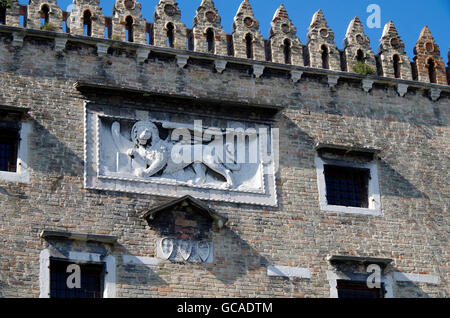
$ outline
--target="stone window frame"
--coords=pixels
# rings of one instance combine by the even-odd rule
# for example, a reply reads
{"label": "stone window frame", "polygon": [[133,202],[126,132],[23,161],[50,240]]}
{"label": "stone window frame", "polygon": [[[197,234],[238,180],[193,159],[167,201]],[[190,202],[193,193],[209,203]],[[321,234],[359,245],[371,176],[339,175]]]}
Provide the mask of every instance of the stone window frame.
{"label": "stone window frame", "polygon": [[[338,298],[338,294],[337,283],[338,280],[343,280],[350,281],[361,282],[364,275],[340,271],[336,270],[336,271],[327,270],[326,273],[330,288],[330,294],[329,298]],[[385,295],[384,293],[384,298],[394,298],[393,291],[393,282],[392,275],[383,273],[381,277],[381,281],[384,285]]]}
{"label": "stone window frame", "polygon": [[[114,256],[110,255],[103,258],[101,254],[70,251],[68,257],[62,260],[70,262],[77,262],[88,263],[92,262],[99,263],[104,263],[105,267],[105,271],[103,285],[103,298],[116,298],[116,261]],[[39,298],[50,298],[50,261],[52,257],[49,249],[45,249],[41,251],[39,258],[40,262],[40,272],[39,276],[40,284],[40,293]]]}
{"label": "stone window frame", "polygon": [[17,156],[17,167],[16,172],[0,171],[0,180],[9,182],[13,182],[29,184],[31,183],[28,162],[29,135],[31,134],[31,123],[25,121],[21,121],[20,124],[19,136]]}
{"label": "stone window frame", "polygon": [[[330,159],[325,159],[317,156],[315,160],[317,175],[317,179],[319,195],[319,203],[321,211],[328,212],[333,212],[351,214],[357,214],[375,216],[382,216],[381,198],[379,186],[378,171],[378,166],[376,162],[360,163]],[[370,172],[370,176],[368,184],[368,200],[369,208],[364,208],[350,207],[334,205],[329,205],[326,196],[326,185],[324,171],[324,165],[329,165],[360,169],[368,169]]]}

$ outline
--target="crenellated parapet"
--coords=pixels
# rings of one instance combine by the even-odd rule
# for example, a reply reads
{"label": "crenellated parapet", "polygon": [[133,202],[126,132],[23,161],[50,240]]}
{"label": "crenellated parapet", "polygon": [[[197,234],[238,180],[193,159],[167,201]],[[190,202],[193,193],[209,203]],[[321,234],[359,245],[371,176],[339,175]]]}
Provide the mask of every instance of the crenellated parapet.
{"label": "crenellated parapet", "polygon": [[265,61],[266,59],[264,40],[259,28],[260,24],[258,20],[255,18],[253,10],[248,0],[244,0],[241,4],[234,18],[233,29],[232,35],[233,39],[234,57],[247,58],[256,60]]}
{"label": "crenellated parapet", "polygon": [[213,0],[202,0],[202,4],[198,7],[196,15],[194,19],[193,28],[194,46],[194,50],[198,52],[204,52],[224,56],[228,55],[228,48],[227,35],[221,24],[221,18],[218,11],[215,7]]}
{"label": "crenellated parapet", "polygon": [[422,82],[428,82],[446,85],[447,84],[446,77],[446,72],[445,65],[440,54],[440,48],[435,42],[433,37],[428,27],[426,25],[422,30],[418,40],[414,49],[415,56],[414,59],[417,68],[418,80]]}
{"label": "crenellated parapet", "polygon": [[112,24],[112,37],[115,39],[119,39],[123,41],[133,42],[143,44],[147,43],[146,21],[143,17],[141,11],[142,7],[138,0],[116,0],[113,11]]}
{"label": "crenellated parapet", "polygon": [[380,40],[379,51],[381,61],[382,73],[384,76],[408,80],[412,80],[412,73],[410,60],[405,51],[405,44],[401,39],[392,21],[389,21],[385,26]]}
{"label": "crenellated parapet", "polygon": [[30,0],[27,9],[27,28],[40,29],[50,31],[62,32],[62,24],[63,16],[62,11],[58,5],[56,0]]}
{"label": "crenellated parapet", "polygon": [[297,36],[297,29],[289,18],[288,13],[284,5],[281,5],[277,10],[271,22],[270,39],[271,58],[273,62],[278,63],[290,64],[304,66],[303,51],[303,46]]}
{"label": "crenellated parapet", "polygon": [[341,70],[340,54],[334,40],[335,36],[333,31],[328,25],[323,13],[322,10],[318,10],[313,17],[309,29],[307,47],[308,45],[308,54],[309,66],[316,68],[321,68],[339,71]]}
{"label": "crenellated parapet", "polygon": [[[220,14],[213,0],[203,0],[197,9],[191,31],[181,20],[182,13],[175,0],[159,0],[154,12],[154,20],[151,24],[143,17],[141,2],[136,0],[116,0],[111,17],[103,15],[99,0],[73,0],[73,10],[69,12],[62,11],[56,0],[29,0],[28,5],[22,5],[16,0],[9,0],[9,5],[5,7],[0,6],[0,23],[17,29],[13,32],[13,46],[20,46],[23,42],[25,34],[20,28],[70,34],[88,38],[96,43],[98,55],[106,55],[115,44],[110,40],[139,44],[136,55],[139,62],[144,63],[153,47],[181,50],[186,52],[176,51],[177,64],[182,68],[186,65],[192,52],[216,55],[214,64],[217,71],[222,72],[226,69],[228,62],[224,59],[228,56],[240,59],[246,64],[254,64],[253,73],[257,79],[264,74],[265,66],[256,64],[266,62],[287,65],[291,72],[291,78],[295,83],[302,78],[303,70],[295,70],[295,66],[334,71],[335,75],[328,72],[328,84],[334,88],[343,72],[354,73],[365,76],[369,74],[378,75],[385,78],[445,85],[450,81],[449,71],[442,59],[439,48],[427,26],[423,29],[414,49],[414,64],[405,51],[405,45],[391,20],[384,27],[377,55],[372,51],[369,37],[365,34],[364,27],[357,16],[349,24],[341,51],[336,45],[334,32],[328,25],[322,10],[318,10],[314,15],[308,30],[307,42],[304,46],[297,35],[297,28],[292,22],[284,5],[280,5],[273,17],[269,36],[267,40],[261,34],[259,22],[255,15],[249,0],[242,1],[234,18],[231,35],[224,31]],[[61,34],[55,37],[55,50],[60,51],[65,49],[68,38]],[[398,87],[400,96],[406,94],[409,85],[404,83]],[[362,86],[368,93],[371,89],[373,80],[367,79]]]}
{"label": "crenellated parapet", "polygon": [[371,48],[370,43],[369,37],[365,35],[363,26],[361,22],[357,16],[351,22],[348,27],[344,41],[344,56],[345,60],[346,70],[350,72],[354,69],[355,65],[359,62],[367,65],[371,67],[374,72],[377,70],[376,64],[375,55]]}
{"label": "crenellated parapet", "polygon": [[105,19],[103,15],[102,11],[99,5],[100,0],[73,0],[73,9],[71,13],[67,22],[67,26],[72,34],[89,36],[99,38],[104,38],[105,32]]}
{"label": "crenellated parapet", "polygon": [[187,28],[181,21],[181,11],[179,8],[177,3],[173,0],[160,0],[156,8],[154,16],[153,34],[155,46],[164,47],[169,47],[183,50],[187,49]]}

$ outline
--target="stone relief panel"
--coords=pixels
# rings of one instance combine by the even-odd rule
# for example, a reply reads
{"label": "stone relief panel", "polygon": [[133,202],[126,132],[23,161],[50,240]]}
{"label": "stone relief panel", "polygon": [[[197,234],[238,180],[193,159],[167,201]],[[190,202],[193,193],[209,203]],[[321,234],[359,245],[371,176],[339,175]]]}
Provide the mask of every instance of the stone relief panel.
{"label": "stone relief panel", "polygon": [[217,118],[194,118],[184,115],[105,106],[88,106],[86,110],[86,148],[85,187],[90,188],[135,193],[139,193],[179,197],[190,195],[199,199],[276,206],[275,171],[275,146],[270,125],[263,123],[230,120]]}

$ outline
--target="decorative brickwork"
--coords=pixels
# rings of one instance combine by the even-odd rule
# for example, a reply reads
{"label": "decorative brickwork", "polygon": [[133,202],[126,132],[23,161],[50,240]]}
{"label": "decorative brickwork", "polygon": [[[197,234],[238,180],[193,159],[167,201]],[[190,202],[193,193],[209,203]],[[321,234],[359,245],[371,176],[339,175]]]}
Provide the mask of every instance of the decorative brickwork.
{"label": "decorative brickwork", "polygon": [[20,12],[20,5],[18,0],[10,0],[10,4],[11,4],[9,8],[6,8],[6,25],[15,26],[20,26],[19,20]]}
{"label": "decorative brickwork", "polygon": [[383,73],[383,76],[403,79],[408,80],[412,80],[412,73],[410,60],[405,51],[405,46],[398,33],[398,32],[391,20],[385,25],[380,42],[379,50],[381,61],[381,65]]}
{"label": "decorative brickwork", "polygon": [[309,29],[307,47],[308,45],[308,52],[309,66],[316,68],[326,68],[332,70],[341,70],[340,61],[340,55],[338,50],[334,41],[334,32],[329,28],[324,16],[322,10],[318,10],[313,17]]}
{"label": "decorative brickwork", "polygon": [[159,4],[157,5],[154,17],[154,28],[153,26],[154,45],[162,47],[172,47],[176,49],[187,49],[187,30],[185,25],[181,21],[181,11],[174,0],[160,0]]}
{"label": "decorative brickwork", "polygon": [[281,5],[276,12],[271,23],[270,39],[270,43],[272,62],[290,64],[304,66],[303,57],[303,46],[297,36],[297,29],[289,18],[288,13],[284,5]]}
{"label": "decorative brickwork", "polygon": [[363,63],[371,67],[376,74],[376,63],[375,56],[370,46],[370,41],[369,37],[365,35],[363,26],[361,22],[357,16],[351,22],[347,30],[346,36],[344,42],[344,54],[347,71],[352,72],[354,67],[357,62]]}
{"label": "decorative brickwork", "polygon": [[[391,20],[385,26],[379,48],[379,55],[375,56],[370,47],[370,40],[364,33],[363,23],[357,18],[351,21],[344,42],[344,48],[341,52],[335,44],[334,33],[327,24],[322,10],[318,10],[313,16],[307,39],[307,45],[303,46],[296,34],[297,29],[289,18],[286,8],[282,5],[277,9],[272,20],[269,38],[265,40],[261,34],[258,21],[248,0],[242,2],[234,19],[232,35],[228,35],[223,29],[220,15],[212,0],[202,0],[193,22],[193,30],[188,29],[181,21],[181,12],[175,0],[161,0],[155,9],[154,23],[148,23],[142,16],[140,2],[135,0],[117,0],[113,10],[113,17],[103,16],[98,0],[74,0],[74,11],[66,13],[58,7],[56,0],[31,0],[27,6],[21,5],[15,0],[11,0],[12,6],[6,10],[6,17],[1,18],[6,25],[18,27],[22,24],[28,28],[49,31],[62,32],[99,38],[106,38],[118,41],[128,41],[144,45],[150,44],[159,47],[167,47],[204,53],[277,63],[347,72],[352,73],[367,74],[358,63],[358,70],[353,69],[357,61],[362,62],[371,68],[374,74],[386,77],[427,82],[434,82],[441,85],[447,85],[448,81],[445,68],[438,47],[427,28],[423,30],[415,51],[415,63],[411,63],[405,51],[405,46]],[[140,48],[136,54],[140,62],[145,62],[151,48]],[[221,73],[226,69],[228,62],[222,59],[216,59],[214,63],[216,70]],[[253,65],[253,74],[258,78],[264,75],[264,65]],[[22,32],[16,32],[13,37],[14,46],[21,46],[23,42]],[[177,54],[177,65],[184,67],[189,59],[185,54]],[[110,45],[105,43],[96,43],[100,55],[106,54]],[[292,70],[291,77],[296,83],[302,78],[303,70]],[[55,45],[58,52],[64,49],[67,41],[63,38],[58,38]],[[329,82],[333,88],[339,79],[330,74]],[[402,97],[407,90],[406,84],[400,84],[399,93]],[[366,81],[364,87],[368,92],[372,86],[370,81]],[[62,26],[67,17],[67,29],[62,31]],[[433,96],[440,97],[436,90]],[[19,23],[22,16],[24,23]]]}
{"label": "decorative brickwork", "polygon": [[113,12],[112,27],[112,37],[115,39],[143,44],[147,44],[146,20],[142,16],[140,2],[135,0],[116,0]]}
{"label": "decorative brickwork", "polygon": [[99,38],[104,38],[105,32],[105,20],[103,14],[99,5],[100,0],[74,0],[72,13],[71,11],[67,24],[70,30],[70,33],[78,35],[85,35],[94,37]]}
{"label": "decorative brickwork", "polygon": [[418,76],[418,80],[422,82],[431,82],[445,85],[447,84],[446,77],[446,72],[445,65],[440,55],[440,48],[435,42],[433,37],[428,27],[426,25],[422,30],[418,40],[414,49],[415,56],[414,58],[417,68]]}
{"label": "decorative brickwork", "polygon": [[212,0],[203,0],[201,4],[197,9],[197,13],[194,19],[193,29],[194,39],[194,50],[198,52],[204,52],[212,54],[227,56],[228,55],[227,40],[227,35],[223,29],[221,23],[221,18],[217,9],[216,9]]}
{"label": "decorative brickwork", "polygon": [[[62,32],[62,11],[58,5],[56,0],[31,0],[27,8],[27,26],[28,28],[48,30],[51,31]],[[41,19],[45,23],[43,24],[41,23]]]}
{"label": "decorative brickwork", "polygon": [[265,49],[264,40],[259,29],[259,22],[255,17],[251,6],[248,0],[244,0],[241,4],[234,19],[232,37],[233,35],[233,40],[234,56],[241,58],[248,58],[256,60],[265,61]]}

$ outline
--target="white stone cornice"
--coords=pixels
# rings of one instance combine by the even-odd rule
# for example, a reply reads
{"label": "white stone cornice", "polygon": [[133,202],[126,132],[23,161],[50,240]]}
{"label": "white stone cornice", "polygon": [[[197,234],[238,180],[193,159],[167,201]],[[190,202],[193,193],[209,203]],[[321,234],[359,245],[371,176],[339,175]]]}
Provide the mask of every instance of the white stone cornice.
{"label": "white stone cornice", "polygon": [[409,85],[405,84],[403,84],[399,83],[397,86],[397,91],[400,96],[403,97],[406,95]]}
{"label": "white stone cornice", "polygon": [[68,39],[64,37],[56,37],[55,40],[55,51],[59,52],[64,50],[66,47],[67,41]]}
{"label": "white stone cornice", "polygon": [[19,47],[23,46],[24,36],[24,34],[22,33],[17,32],[13,32],[13,38],[12,43],[14,47]]}
{"label": "white stone cornice", "polygon": [[109,44],[103,43],[98,43],[96,44],[97,48],[97,52],[99,56],[101,56],[106,55],[110,46]]}
{"label": "white stone cornice", "polygon": [[189,57],[188,55],[176,55],[177,65],[180,67],[178,68],[183,68],[187,65]]}
{"label": "white stone cornice", "polygon": [[256,78],[260,78],[263,74],[265,69],[265,66],[257,64],[253,65],[253,74],[254,74]]}
{"label": "white stone cornice", "polygon": [[433,284],[437,285],[441,282],[439,276],[426,274],[418,274],[408,273],[398,272],[394,272],[394,277],[397,282],[415,282]]}
{"label": "white stone cornice", "polygon": [[363,79],[362,82],[362,87],[364,91],[368,93],[372,88],[374,83],[374,80],[370,79]]}
{"label": "white stone cornice", "polygon": [[223,73],[226,68],[226,67],[228,63],[226,60],[218,59],[216,60],[215,61],[215,67],[217,71],[217,72],[222,73]]}
{"label": "white stone cornice", "polygon": [[267,269],[267,275],[273,277],[279,277],[296,278],[311,279],[311,272],[309,268],[290,267],[286,266],[268,266]]}
{"label": "white stone cornice", "polygon": [[432,88],[430,92],[430,96],[433,101],[437,101],[440,97],[441,93],[441,90],[437,88]]}
{"label": "white stone cornice", "polygon": [[327,80],[328,78],[328,81],[329,87],[333,89],[337,85],[339,78],[339,76],[337,75],[328,75]]}
{"label": "white stone cornice", "polygon": [[296,83],[300,81],[303,75],[303,71],[296,70],[292,70],[291,73],[291,80]]}
{"label": "white stone cornice", "polygon": [[149,55],[151,51],[150,49],[146,48],[138,48],[136,52],[137,60],[140,63],[144,63],[146,59],[147,60]]}

